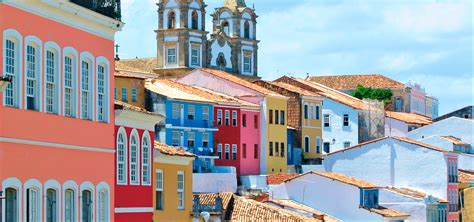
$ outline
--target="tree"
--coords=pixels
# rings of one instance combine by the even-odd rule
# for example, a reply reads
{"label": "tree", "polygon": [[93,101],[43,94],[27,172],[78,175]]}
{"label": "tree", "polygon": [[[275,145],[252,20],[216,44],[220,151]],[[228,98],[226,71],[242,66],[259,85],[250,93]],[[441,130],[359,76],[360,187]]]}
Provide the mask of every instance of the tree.
{"label": "tree", "polygon": [[390,104],[391,98],[393,94],[391,90],[389,89],[373,89],[369,87],[365,87],[361,85],[357,85],[359,86],[350,94],[353,96],[361,100],[365,98],[372,99],[380,100],[384,102],[385,105]]}

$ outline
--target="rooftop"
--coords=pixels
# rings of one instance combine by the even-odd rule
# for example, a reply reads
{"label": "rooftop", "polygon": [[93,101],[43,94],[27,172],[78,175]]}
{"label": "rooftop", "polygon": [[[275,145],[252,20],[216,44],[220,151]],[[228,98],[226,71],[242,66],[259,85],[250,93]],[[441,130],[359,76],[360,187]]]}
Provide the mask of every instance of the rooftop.
{"label": "rooftop", "polygon": [[163,117],[166,117],[162,115],[150,112],[143,108],[127,103],[117,100],[116,101],[115,99],[114,104],[115,109],[126,109],[130,110],[147,114],[151,115],[155,115]]}
{"label": "rooftop", "polygon": [[459,169],[458,172],[459,181],[462,183],[474,183],[474,171]]}
{"label": "rooftop", "polygon": [[136,74],[138,73],[134,72],[123,70],[117,70],[114,72],[114,76],[117,77],[133,78],[138,79],[146,79],[148,78],[144,75]]}
{"label": "rooftop", "polygon": [[245,107],[253,108],[257,108],[260,106],[259,105],[252,103],[224,94],[207,89],[202,87],[196,86],[191,86],[196,89],[197,89],[195,93],[197,94],[194,94],[213,101],[221,105],[239,105]]}
{"label": "rooftop", "polygon": [[[400,188],[390,187],[386,187],[385,189],[396,193],[414,198],[419,199],[423,199],[429,196],[426,193],[419,191],[408,188]],[[436,197],[435,197],[439,202],[443,203],[447,203],[448,201],[444,199]]]}
{"label": "rooftop", "polygon": [[228,208],[230,201],[233,197],[234,194],[230,192],[225,192],[223,193],[197,193],[192,195],[195,197],[199,197],[199,203],[203,205],[212,205],[216,204],[216,198],[218,197],[222,198],[222,206],[225,211]]}
{"label": "rooftop", "polygon": [[453,136],[440,136],[440,137],[449,141],[456,145],[470,145],[470,144],[465,142],[458,138]]}
{"label": "rooftop", "polygon": [[378,214],[384,217],[393,218],[402,218],[409,217],[410,215],[405,213],[394,210],[380,206],[377,208],[362,208],[369,211],[371,211],[370,212]]}
{"label": "rooftop", "polygon": [[158,61],[156,57],[152,57],[148,58],[144,58],[126,59],[122,59],[120,60],[115,62],[115,64],[116,68],[125,70],[143,72],[153,73],[153,70],[157,68],[158,64]]}
{"label": "rooftop", "polygon": [[324,219],[320,221],[329,222],[339,222],[342,220],[339,220],[320,211],[313,208],[297,202],[292,200],[282,199],[272,199],[265,202],[276,204],[284,207],[288,207],[297,210],[306,212],[312,214],[316,216],[316,218],[322,219]]}
{"label": "rooftop", "polygon": [[161,95],[171,99],[178,100],[198,102],[207,103],[213,103],[213,101],[200,96],[195,93],[199,90],[191,86],[186,85],[169,80],[165,79],[155,79],[151,81],[145,83],[145,88],[153,92]]}
{"label": "rooftop", "polygon": [[337,181],[344,183],[364,189],[372,189],[379,188],[381,187],[377,185],[360,179],[345,175],[340,173],[334,172],[333,172],[312,171],[305,173],[304,173],[289,179],[284,182],[287,182],[297,178],[310,174],[313,174],[328,178]]}
{"label": "rooftop", "polygon": [[357,75],[345,75],[323,76],[311,76],[307,78],[307,80],[325,85],[334,89],[339,90],[351,90],[356,89],[359,84],[365,87],[376,88],[385,88],[389,89],[400,88],[405,88],[404,84],[389,78],[383,75],[379,74],[359,74]]}
{"label": "rooftop", "polygon": [[193,157],[197,157],[197,155],[187,152],[182,148],[175,147],[164,144],[157,141],[155,141],[154,144],[155,149],[157,149],[160,153],[171,156]]}
{"label": "rooftop", "polygon": [[390,111],[386,111],[386,117],[389,117],[406,123],[411,124],[424,125],[428,125],[432,123],[431,118],[421,115],[413,113],[397,112]]}
{"label": "rooftop", "polygon": [[260,80],[259,81],[278,87],[279,87],[285,90],[302,95],[307,96],[320,97],[320,95],[318,93],[309,91],[304,89],[287,83],[281,82],[271,81],[273,82]]}
{"label": "rooftop", "polygon": [[270,185],[274,185],[283,183],[287,180],[299,175],[300,174],[292,173],[277,173],[275,174],[270,174],[266,176],[267,184]]}

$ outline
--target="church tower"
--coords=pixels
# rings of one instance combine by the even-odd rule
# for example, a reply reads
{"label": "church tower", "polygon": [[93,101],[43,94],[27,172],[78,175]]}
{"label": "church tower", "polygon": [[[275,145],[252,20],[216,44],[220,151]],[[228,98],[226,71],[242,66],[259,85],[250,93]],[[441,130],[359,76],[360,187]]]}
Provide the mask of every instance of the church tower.
{"label": "church tower", "polygon": [[213,31],[210,39],[208,43],[209,47],[208,52],[208,67],[216,69],[224,70],[228,72],[246,76],[258,76],[257,57],[258,59],[258,40],[256,40],[256,17],[255,10],[246,6],[245,0],[224,0],[224,5],[216,10],[212,15],[213,21]]}
{"label": "church tower", "polygon": [[174,70],[206,67],[207,60],[207,36],[208,32],[205,31],[205,3],[201,0],[160,0],[158,4],[158,29],[156,30],[157,46],[157,51],[158,69],[168,70],[176,69]]}

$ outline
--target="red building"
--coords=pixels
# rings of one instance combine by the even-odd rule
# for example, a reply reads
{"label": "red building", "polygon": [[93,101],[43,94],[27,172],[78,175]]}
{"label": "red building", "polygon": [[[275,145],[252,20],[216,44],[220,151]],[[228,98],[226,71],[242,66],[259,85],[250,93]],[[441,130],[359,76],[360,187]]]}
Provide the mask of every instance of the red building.
{"label": "red building", "polygon": [[115,198],[114,209],[116,222],[127,222],[131,221],[138,222],[148,222],[153,220],[153,197],[154,193],[152,183],[153,178],[152,170],[153,164],[152,160],[154,147],[154,126],[165,118],[164,117],[150,113],[141,108],[123,102],[115,101],[115,131],[116,139],[115,145],[116,149],[115,166]]}

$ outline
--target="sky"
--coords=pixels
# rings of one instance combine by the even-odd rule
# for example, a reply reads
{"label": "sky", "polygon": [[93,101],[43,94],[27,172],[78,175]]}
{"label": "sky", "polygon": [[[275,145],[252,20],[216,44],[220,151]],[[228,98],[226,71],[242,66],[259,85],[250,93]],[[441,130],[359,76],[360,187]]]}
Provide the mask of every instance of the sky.
{"label": "sky", "polygon": [[[255,7],[257,15],[257,37],[260,41],[258,58],[259,76],[267,80],[273,80],[283,75],[287,75],[304,78],[308,75],[382,74],[403,83],[411,82],[421,84],[431,96],[438,98],[440,103],[439,111],[440,115],[474,103],[473,50],[473,3],[469,0],[320,0],[246,0],[247,6]],[[117,35],[116,42],[120,45],[119,54],[121,58],[150,57],[156,56],[156,40],[154,31],[157,27],[157,0],[122,0],[122,17],[125,27]],[[224,0],[204,0],[207,5],[206,27],[208,32],[212,28],[210,14],[223,4]]]}

